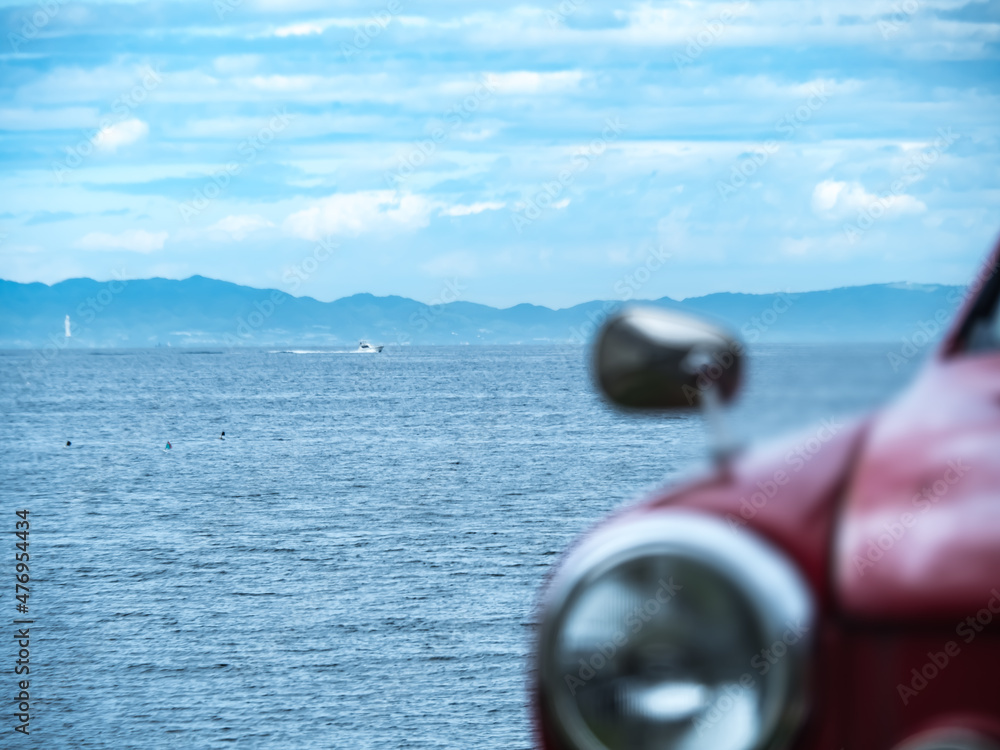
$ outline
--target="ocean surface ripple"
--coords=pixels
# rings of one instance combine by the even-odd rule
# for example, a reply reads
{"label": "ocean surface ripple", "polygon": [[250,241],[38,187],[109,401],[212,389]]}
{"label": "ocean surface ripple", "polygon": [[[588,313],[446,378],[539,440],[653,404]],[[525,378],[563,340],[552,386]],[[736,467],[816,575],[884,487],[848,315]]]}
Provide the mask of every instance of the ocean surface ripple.
{"label": "ocean surface ripple", "polygon": [[[527,687],[537,589],[567,543],[607,512],[704,464],[707,437],[699,415],[632,417],[614,412],[593,392],[581,349],[554,347],[413,347],[371,355],[267,351],[66,351],[43,363],[34,352],[0,352],[5,528],[13,529],[13,508],[31,511],[32,748],[488,748],[515,750],[532,746]],[[883,402],[911,372],[891,372],[884,347],[767,347],[754,350],[747,389],[731,420],[742,433],[759,438]]]}

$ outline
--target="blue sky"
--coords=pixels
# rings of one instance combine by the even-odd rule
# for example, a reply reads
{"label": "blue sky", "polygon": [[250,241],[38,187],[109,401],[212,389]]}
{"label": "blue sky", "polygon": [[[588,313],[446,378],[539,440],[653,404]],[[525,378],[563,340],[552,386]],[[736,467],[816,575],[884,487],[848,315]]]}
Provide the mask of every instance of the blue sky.
{"label": "blue sky", "polygon": [[430,302],[455,296],[504,307],[524,301],[560,307],[591,299],[687,297],[718,291],[797,291],[893,281],[965,283],[1000,232],[1000,3],[956,0],[696,2],[610,4],[579,0],[545,3],[267,0],[89,3],[44,1],[28,5],[2,4],[0,136],[0,277],[19,280],[203,275],[330,300],[354,293],[399,294]]}

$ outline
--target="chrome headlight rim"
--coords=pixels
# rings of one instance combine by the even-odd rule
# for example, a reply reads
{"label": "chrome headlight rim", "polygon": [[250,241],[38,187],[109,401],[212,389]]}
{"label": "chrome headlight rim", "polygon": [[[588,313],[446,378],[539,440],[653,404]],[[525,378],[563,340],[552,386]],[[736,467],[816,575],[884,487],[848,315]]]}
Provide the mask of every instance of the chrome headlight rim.
{"label": "chrome headlight rim", "polygon": [[588,584],[617,567],[653,554],[675,556],[704,567],[733,586],[751,607],[765,647],[780,642],[791,624],[797,625],[803,636],[788,646],[780,661],[777,698],[768,704],[756,750],[781,748],[800,727],[806,714],[808,679],[815,622],[815,606],[811,590],[796,566],[784,553],[752,531],[734,528],[717,516],[686,510],[673,509],[636,514],[597,530],[569,553],[551,579],[543,594],[537,657],[539,693],[544,722],[574,750],[608,750],[592,732],[573,701],[567,698],[561,681],[564,676],[552,658],[565,619],[572,604]]}

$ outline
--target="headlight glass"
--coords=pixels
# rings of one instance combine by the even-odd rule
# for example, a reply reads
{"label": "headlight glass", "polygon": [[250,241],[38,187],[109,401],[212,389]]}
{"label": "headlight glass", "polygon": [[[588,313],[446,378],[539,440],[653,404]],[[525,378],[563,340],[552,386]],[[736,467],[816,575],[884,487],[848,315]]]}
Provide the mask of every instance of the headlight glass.
{"label": "headlight glass", "polygon": [[570,556],[551,586],[542,624],[540,663],[543,708],[547,719],[572,747],[587,750],[621,749],[745,750],[776,747],[800,719],[804,664],[813,614],[808,590],[795,570],[780,553],[746,531],[731,531],[724,522],[705,516],[680,513],[622,524],[596,535]]}

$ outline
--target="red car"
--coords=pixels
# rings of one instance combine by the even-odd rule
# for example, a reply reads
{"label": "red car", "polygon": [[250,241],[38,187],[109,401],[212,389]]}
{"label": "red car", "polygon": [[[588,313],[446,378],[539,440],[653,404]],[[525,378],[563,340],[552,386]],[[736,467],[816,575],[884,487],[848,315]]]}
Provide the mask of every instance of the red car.
{"label": "red car", "polygon": [[[1000,245],[974,283],[957,321],[915,382],[892,404],[852,425],[826,425],[777,447],[740,452],[722,447],[714,472],[613,515],[576,543],[556,568],[543,592],[534,678],[534,706],[539,746],[551,750],[999,750],[1000,746],[1000,285]],[[624,408],[668,410],[700,405],[713,414],[734,395],[739,381],[742,346],[722,330],[694,318],[655,309],[634,308],[618,315],[603,328],[595,348],[595,376],[607,399]]]}

